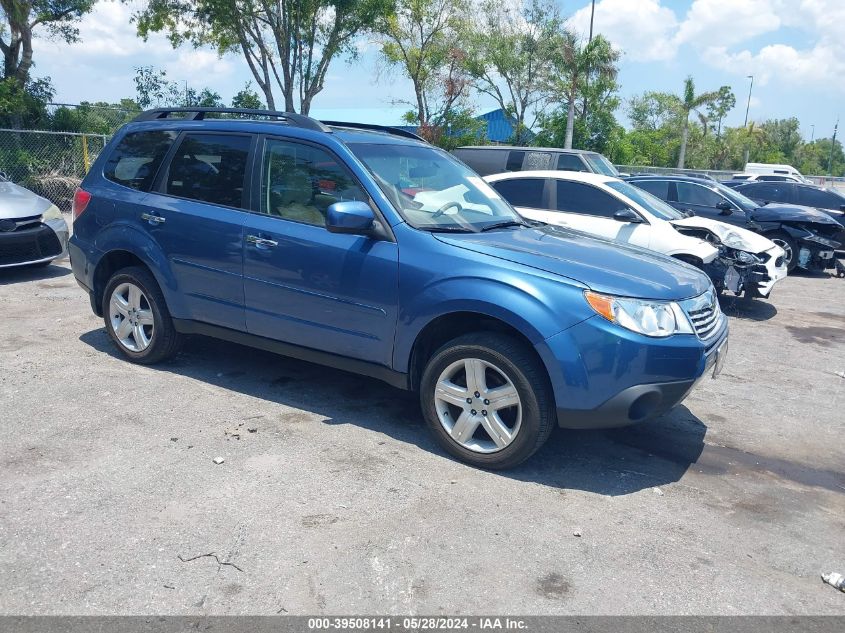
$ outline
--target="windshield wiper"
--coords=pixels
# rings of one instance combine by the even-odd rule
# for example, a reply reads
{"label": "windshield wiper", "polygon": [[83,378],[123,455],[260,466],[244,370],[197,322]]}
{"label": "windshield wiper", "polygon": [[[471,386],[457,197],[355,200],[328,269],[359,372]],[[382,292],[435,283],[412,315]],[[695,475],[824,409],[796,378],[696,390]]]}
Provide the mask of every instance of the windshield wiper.
{"label": "windshield wiper", "polygon": [[526,226],[524,227],[531,226],[523,221],[511,220],[490,224],[483,226],[480,230],[480,232],[484,232],[490,230],[500,228],[504,228],[514,226]]}
{"label": "windshield wiper", "polygon": [[474,229],[460,226],[450,225],[421,225],[416,227],[421,230],[426,230],[430,232],[442,232],[465,233],[473,233],[478,232]]}

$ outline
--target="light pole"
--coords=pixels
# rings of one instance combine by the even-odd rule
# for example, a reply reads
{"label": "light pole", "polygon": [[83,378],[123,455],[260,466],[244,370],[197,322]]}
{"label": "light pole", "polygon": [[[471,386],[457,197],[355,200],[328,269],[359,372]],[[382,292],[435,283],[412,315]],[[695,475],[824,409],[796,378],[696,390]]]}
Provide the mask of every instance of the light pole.
{"label": "light pole", "polygon": [[836,135],[837,135],[839,119],[837,118],[831,142],[831,147],[829,156],[828,167],[828,175],[831,176],[833,175],[832,166],[833,157],[836,140]]}
{"label": "light pole", "polygon": [[809,142],[813,143],[814,141],[814,133],[815,125],[811,125],[811,141]]}
{"label": "light pole", "polygon": [[751,96],[753,87],[754,76],[750,74],[747,78],[751,79],[749,90],[745,119],[744,127],[747,127],[748,123],[748,117],[749,113]]}
{"label": "light pole", "polygon": [[[589,86],[589,68],[585,79],[585,84],[584,107],[582,113],[582,120],[586,126],[587,121],[588,107],[586,90]],[[592,0],[591,9],[590,25],[588,43],[588,47],[593,38],[594,15],[595,11],[595,0]]]}
{"label": "light pole", "polygon": [[595,0],[592,0],[591,11],[590,26],[589,37],[589,41],[588,43],[592,41],[593,33],[593,28],[595,8]]}

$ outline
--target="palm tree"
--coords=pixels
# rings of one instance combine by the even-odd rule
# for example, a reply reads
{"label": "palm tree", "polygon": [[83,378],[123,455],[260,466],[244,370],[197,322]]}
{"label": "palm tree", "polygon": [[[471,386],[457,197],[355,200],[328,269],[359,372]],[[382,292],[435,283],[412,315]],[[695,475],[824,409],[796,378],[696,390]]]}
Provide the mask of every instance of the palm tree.
{"label": "palm tree", "polygon": [[677,168],[682,169],[684,168],[689,131],[689,117],[692,112],[718,99],[719,95],[719,91],[712,91],[703,93],[699,95],[695,95],[695,87],[693,79],[690,76],[685,79],[683,97],[680,104],[682,118],[682,138]]}
{"label": "palm tree", "polygon": [[571,150],[574,130],[575,106],[578,97],[590,76],[615,79],[618,72],[617,64],[620,55],[601,34],[584,46],[576,35],[566,31],[562,36],[556,63],[559,78],[557,88],[568,104],[567,122],[564,147]]}

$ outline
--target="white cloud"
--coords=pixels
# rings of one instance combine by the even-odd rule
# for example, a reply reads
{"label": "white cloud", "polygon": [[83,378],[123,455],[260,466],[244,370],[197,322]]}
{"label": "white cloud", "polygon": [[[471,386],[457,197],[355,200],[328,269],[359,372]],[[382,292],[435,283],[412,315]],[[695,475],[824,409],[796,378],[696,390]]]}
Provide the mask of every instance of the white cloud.
{"label": "white cloud", "polygon": [[748,50],[731,53],[724,47],[712,47],[705,50],[703,58],[706,62],[713,66],[735,74],[754,75],[756,83],[762,86],[768,83],[774,78],[780,82],[798,85],[818,84],[841,90],[842,86],[835,82],[831,82],[831,77],[841,76],[845,71],[845,46],[820,43],[812,48],[804,50],[781,44],[768,45],[762,48],[756,54]]}
{"label": "white cloud", "polygon": [[775,31],[781,27],[782,21],[778,13],[780,2],[771,0],[695,0],[692,4],[679,28],[675,39],[678,44],[689,43],[696,45],[709,45],[716,42],[721,46],[728,46],[745,41],[762,34]]}
{"label": "white cloud", "polygon": [[[671,60],[675,55],[677,46],[672,37],[678,26],[675,13],[670,9],[661,5],[660,0],[601,0],[596,3],[595,16],[596,33],[600,33],[609,39],[615,46],[624,51],[626,58],[635,61],[648,61]],[[585,36],[589,31],[591,9],[589,5],[575,12],[569,21],[569,27]]]}

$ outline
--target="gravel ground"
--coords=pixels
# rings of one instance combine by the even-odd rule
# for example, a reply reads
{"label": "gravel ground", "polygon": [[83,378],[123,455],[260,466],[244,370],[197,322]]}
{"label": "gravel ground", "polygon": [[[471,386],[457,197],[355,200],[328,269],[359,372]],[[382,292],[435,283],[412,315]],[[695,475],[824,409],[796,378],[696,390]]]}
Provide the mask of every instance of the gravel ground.
{"label": "gravel ground", "polygon": [[705,381],[684,404],[659,420],[633,428],[598,432],[556,432],[546,447],[524,466],[507,473],[484,472],[454,462],[439,451],[423,425],[415,398],[378,382],[227,343],[195,337],[176,360],[154,368],[135,366],[119,358],[64,261],[43,270],[0,271],[0,614],[273,614],[362,613],[563,614],[845,614],[845,595],[820,582],[820,571],[845,571],[845,380],[835,373],[845,371],[845,281],[819,276],[789,277],[776,288],[772,302],[727,302],[732,331],[728,364],[720,379]]}

